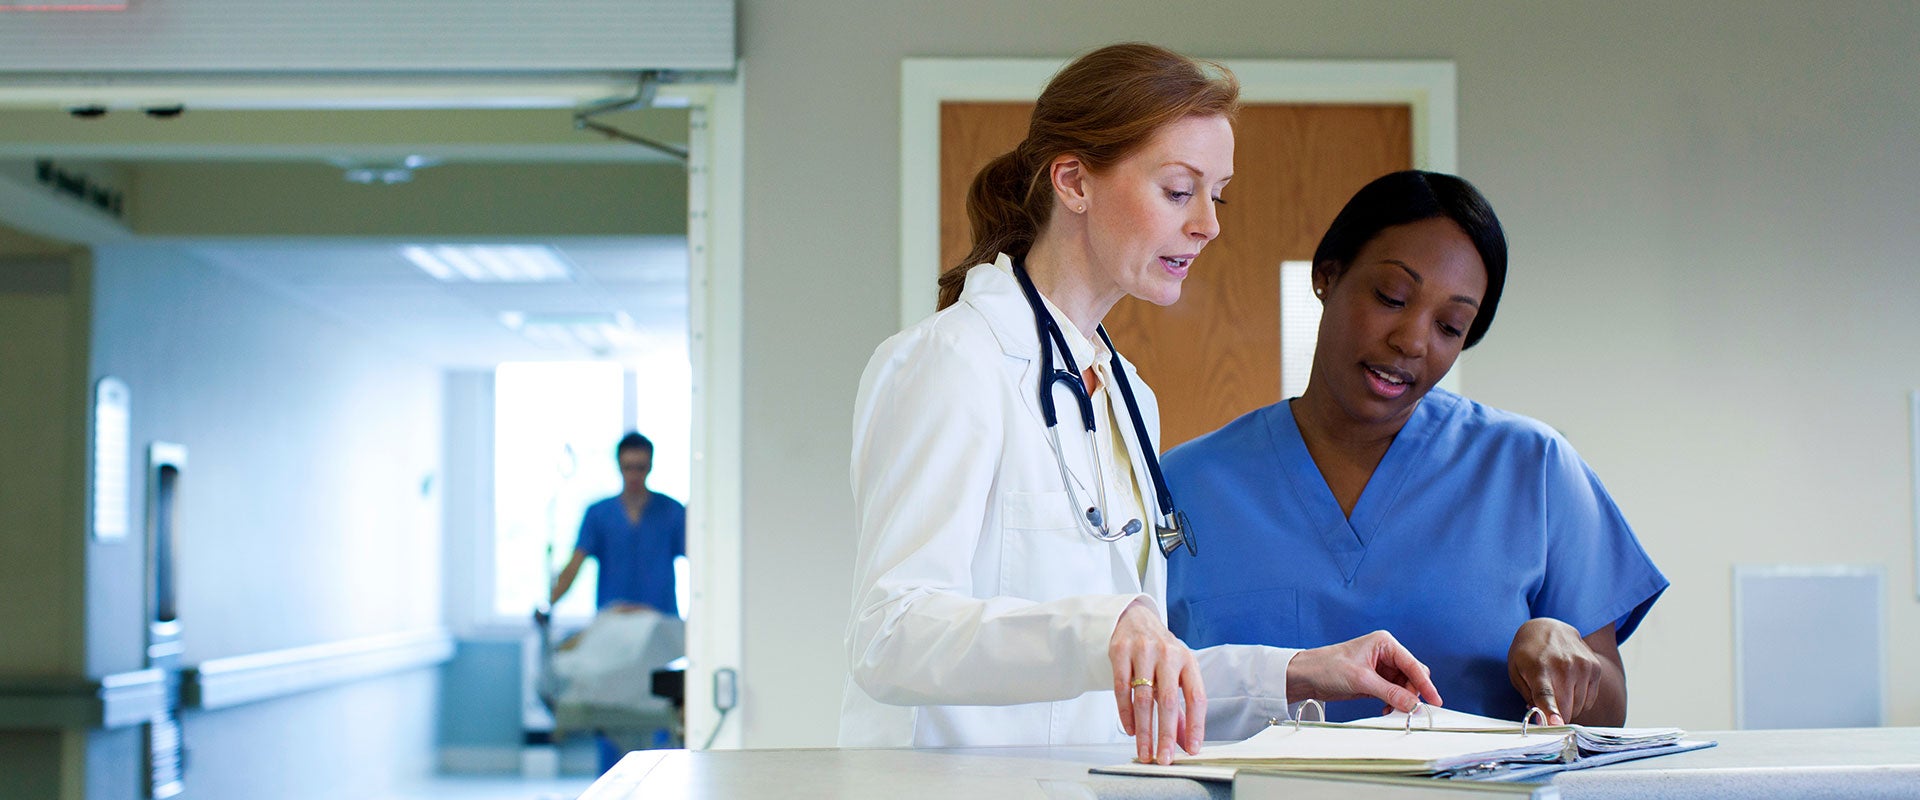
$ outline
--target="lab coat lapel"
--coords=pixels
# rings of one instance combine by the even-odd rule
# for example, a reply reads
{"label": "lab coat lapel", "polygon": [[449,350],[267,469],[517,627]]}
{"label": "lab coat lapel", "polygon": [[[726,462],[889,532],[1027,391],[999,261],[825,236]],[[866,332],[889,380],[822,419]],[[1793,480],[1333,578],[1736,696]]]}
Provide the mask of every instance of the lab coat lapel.
{"label": "lab coat lapel", "polygon": [[[1045,438],[1045,423],[1039,405],[1040,341],[1032,311],[1012,272],[1011,260],[1003,253],[994,264],[976,266],[968,273],[962,300],[971,303],[985,318],[1005,356],[1018,361],[1016,385],[1020,403]],[[1098,456],[1090,451],[1074,395],[1062,386],[1053,385],[1062,457],[1069,472],[1085,487],[1097,492],[1097,475],[1089,459]],[[1137,568],[1138,538],[1126,537],[1107,544],[1111,569],[1124,583],[1137,589],[1143,585]],[[1129,417],[1121,427],[1135,477],[1144,491],[1151,491]],[[1128,373],[1137,393],[1143,391],[1136,373]],[[1156,568],[1150,558],[1148,586]],[[1147,520],[1142,520],[1147,532],[1153,529]],[[1164,582],[1164,565],[1158,574]],[[1116,407],[1116,417],[1125,413]],[[1150,502],[1152,494],[1142,496]],[[1119,402],[1117,391],[1112,401]]]}
{"label": "lab coat lapel", "polygon": [[[1003,253],[995,263],[978,265],[969,271],[963,291],[963,301],[972,305],[985,319],[1004,355],[1019,362],[1015,384],[1021,405],[1036,425],[1045,426],[1038,402],[1039,356],[1037,331],[1031,311],[1011,271],[1011,260]],[[1056,406],[1063,413],[1071,407],[1056,398]]]}

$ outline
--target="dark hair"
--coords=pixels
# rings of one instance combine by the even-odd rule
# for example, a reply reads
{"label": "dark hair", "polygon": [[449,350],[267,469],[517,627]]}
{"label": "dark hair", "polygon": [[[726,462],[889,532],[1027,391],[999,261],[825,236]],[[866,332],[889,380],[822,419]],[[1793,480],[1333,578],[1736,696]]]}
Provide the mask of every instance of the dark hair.
{"label": "dark hair", "polygon": [[969,268],[993,260],[998,253],[1023,257],[1050,217],[1053,199],[1049,166],[1062,155],[1076,155],[1090,171],[1107,170],[1145,144],[1162,127],[1193,116],[1232,116],[1237,109],[1239,86],[1232,73],[1216,63],[1199,61],[1145,42],[1109,45],[1082,56],[1055,74],[1036,101],[1025,139],[1013,150],[994,159],[975,175],[965,203],[972,232],[972,251],[940,275],[940,309],[957,301]]}
{"label": "dark hair", "polygon": [[1324,273],[1330,281],[1342,277],[1360,251],[1386,228],[1442,217],[1455,221],[1473,244],[1487,270],[1487,291],[1465,336],[1463,348],[1471,348],[1485,335],[1495,315],[1506,275],[1507,246],[1502,227],[1487,199],[1470,182],[1453,175],[1413,170],[1382,175],[1359,190],[1336,216],[1314,253],[1314,271]]}
{"label": "dark hair", "polygon": [[616,459],[629,449],[640,449],[651,455],[654,449],[652,442],[645,436],[637,432],[629,432],[620,439],[616,447]]}

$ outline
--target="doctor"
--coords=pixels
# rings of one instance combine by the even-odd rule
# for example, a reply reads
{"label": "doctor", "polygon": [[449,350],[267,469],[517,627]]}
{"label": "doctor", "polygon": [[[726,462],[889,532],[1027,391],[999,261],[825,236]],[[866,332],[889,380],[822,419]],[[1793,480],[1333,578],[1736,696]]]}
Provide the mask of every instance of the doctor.
{"label": "doctor", "polygon": [[1383,631],[1308,652],[1253,644],[1189,651],[1163,623],[1166,558],[1194,558],[1180,538],[1206,535],[1183,526],[1156,473],[1157,408],[1153,394],[1099,330],[1100,319],[1125,295],[1170,305],[1199,254],[1220,233],[1214,207],[1231,176],[1237,83],[1224,69],[1142,43],[1094,50],[1056,74],[1036,103],[1026,140],[978,173],[967,196],[974,252],[940,279],[942,311],[883,342],[865,369],[856,399],[851,476],[860,540],[840,741],[847,746],[1136,743],[1138,759],[1169,763],[1175,745],[1195,753],[1207,730],[1238,738],[1287,713],[1287,697],[1380,698],[1398,709],[1440,700],[1420,663]]}

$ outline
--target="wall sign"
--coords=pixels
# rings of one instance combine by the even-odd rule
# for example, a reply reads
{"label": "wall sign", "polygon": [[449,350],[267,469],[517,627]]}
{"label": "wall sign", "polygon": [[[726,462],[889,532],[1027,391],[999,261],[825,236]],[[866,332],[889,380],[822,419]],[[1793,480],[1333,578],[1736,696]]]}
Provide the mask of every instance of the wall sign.
{"label": "wall sign", "polygon": [[124,217],[125,197],[124,192],[93,177],[78,169],[67,167],[47,159],[35,161],[34,172],[35,179],[50,190],[91,206],[116,218]]}

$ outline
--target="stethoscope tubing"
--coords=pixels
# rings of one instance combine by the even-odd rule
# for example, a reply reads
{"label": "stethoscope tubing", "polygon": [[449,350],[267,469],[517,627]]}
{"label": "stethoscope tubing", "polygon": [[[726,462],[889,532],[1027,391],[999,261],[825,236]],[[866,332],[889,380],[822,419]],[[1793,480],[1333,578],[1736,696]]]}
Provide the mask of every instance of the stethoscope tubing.
{"label": "stethoscope tubing", "polygon": [[[1022,263],[1016,259],[1013,270],[1034,315],[1041,352],[1039,390],[1039,404],[1063,483],[1071,495],[1074,482],[1067,469],[1057,430],[1058,416],[1053,391],[1056,383],[1066,383],[1078,406],[1093,454],[1099,487],[1100,505],[1089,510],[1095,515],[1102,513],[1106,504],[1104,472],[1100,467],[1095,434],[1096,428],[1090,393],[1080,375],[1064,336],[1052,314],[1047,310]],[[1127,409],[1153,485],[1157,509],[1165,519],[1182,529],[1179,512],[1175,508],[1134,395],[1123,367],[1111,371]],[[1090,535],[1103,542],[1117,541],[1138,530],[1137,525],[1110,532],[1103,523],[1089,519],[1082,523]],[[1103,324],[1095,329],[1111,353],[1119,356]],[[1055,369],[1052,356],[1057,348],[1066,369]]]}

